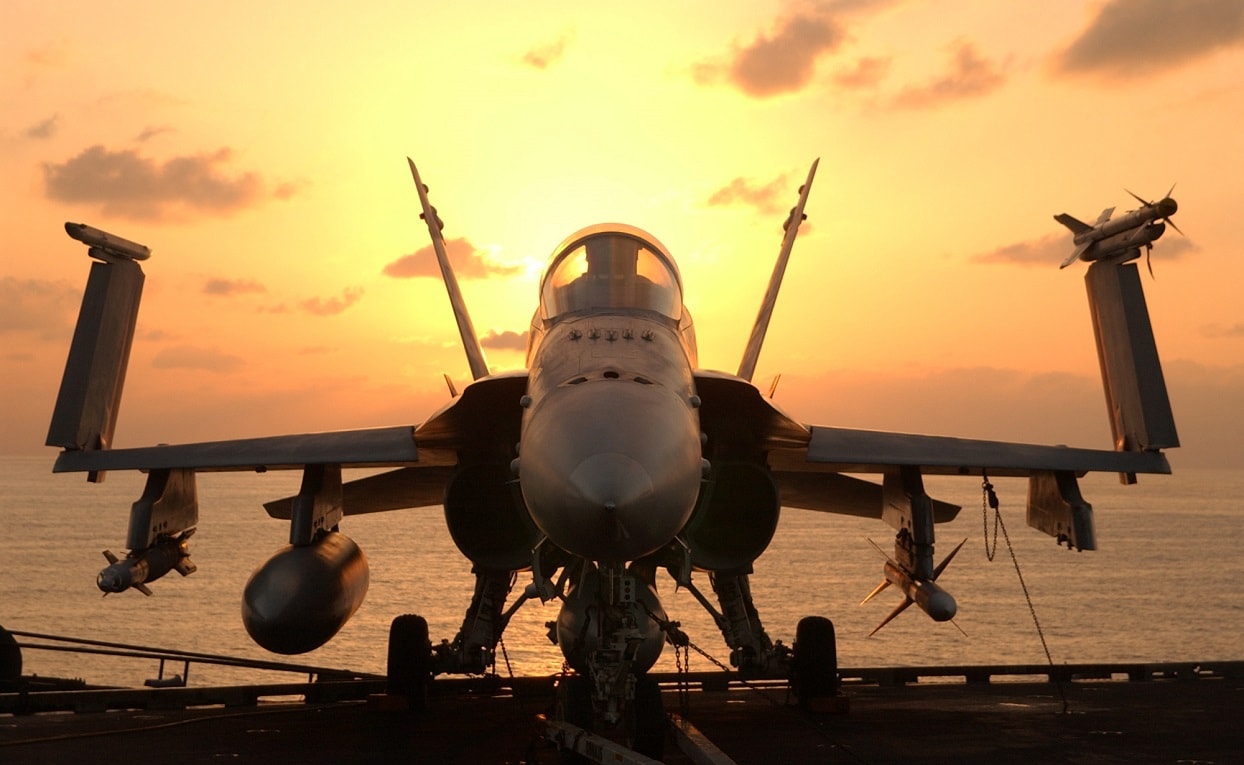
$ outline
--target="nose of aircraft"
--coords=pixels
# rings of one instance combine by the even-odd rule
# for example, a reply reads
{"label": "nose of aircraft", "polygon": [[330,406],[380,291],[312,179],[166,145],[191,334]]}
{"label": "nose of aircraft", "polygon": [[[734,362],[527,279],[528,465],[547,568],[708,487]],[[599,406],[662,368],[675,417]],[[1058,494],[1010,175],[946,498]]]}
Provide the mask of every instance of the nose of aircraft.
{"label": "nose of aircraft", "polygon": [[665,387],[622,380],[608,380],[556,388],[530,412],[520,446],[519,477],[523,496],[534,521],[553,543],[577,555],[602,562],[623,562],[641,557],[666,545],[688,520],[700,488],[700,451],[697,420],[687,400]]}

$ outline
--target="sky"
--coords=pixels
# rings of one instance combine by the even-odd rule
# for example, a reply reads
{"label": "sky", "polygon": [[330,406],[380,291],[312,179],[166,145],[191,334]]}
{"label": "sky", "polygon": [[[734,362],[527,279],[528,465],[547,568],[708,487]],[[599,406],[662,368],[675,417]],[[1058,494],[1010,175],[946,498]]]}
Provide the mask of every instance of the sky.
{"label": "sky", "polygon": [[564,3],[406,2],[302,3],[6,2],[0,47],[0,453],[54,453],[43,443],[90,261],[62,224],[80,221],[152,247],[145,292],[114,444],[121,447],[419,422],[447,399],[446,373],[461,387],[470,379],[443,286],[436,276],[405,157],[413,157],[440,213],[460,281],[493,370],[519,369],[541,270],[558,242],[583,226],[613,220],[654,234],[677,258],[705,369],[736,370],[781,241],[781,224],[813,159],[821,165],[754,381],[764,389],[780,373],[775,402],[804,423],[1109,448],[1111,441],[1079,263],[1060,271],[1071,237],[1051,216],[1065,212],[1090,222],[1107,206],[1121,212],[1175,189],[1177,226],[1156,243],[1144,284],[1183,445],[1170,459],[1179,466],[1244,467],[1244,310],[1237,294],[1244,279],[1244,131],[1244,5],[1233,0],[1051,0],[1041,3],[964,0]]}

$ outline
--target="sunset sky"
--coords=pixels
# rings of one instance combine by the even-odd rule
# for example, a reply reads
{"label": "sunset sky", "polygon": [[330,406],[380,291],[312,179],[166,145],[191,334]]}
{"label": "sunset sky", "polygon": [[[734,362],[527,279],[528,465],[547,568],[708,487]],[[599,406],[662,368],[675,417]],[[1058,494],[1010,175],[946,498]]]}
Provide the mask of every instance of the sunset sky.
{"label": "sunset sky", "polygon": [[1110,437],[1084,293],[1084,263],[1059,271],[1071,237],[1051,216],[1062,211],[1091,222],[1104,207],[1135,208],[1125,188],[1154,200],[1175,185],[1178,227],[1156,243],[1144,282],[1183,443],[1174,465],[1244,467],[1244,229],[1244,4],[1236,0],[940,1],[526,3],[456,2],[252,3],[8,2],[0,26],[0,453],[54,453],[42,445],[90,261],[62,224],[81,221],[152,247],[142,309],[115,441],[119,447],[419,422],[446,399],[444,372],[463,385],[469,377],[444,289],[434,272],[405,156],[414,158],[445,223],[462,287],[494,370],[519,368],[541,269],[557,242],[584,225],[615,220],[651,231],[678,259],[706,368],[735,371],[777,252],[782,222],[811,161],[822,161],[755,381],[764,388],[780,372],[776,401],[802,422],[1109,448]]}

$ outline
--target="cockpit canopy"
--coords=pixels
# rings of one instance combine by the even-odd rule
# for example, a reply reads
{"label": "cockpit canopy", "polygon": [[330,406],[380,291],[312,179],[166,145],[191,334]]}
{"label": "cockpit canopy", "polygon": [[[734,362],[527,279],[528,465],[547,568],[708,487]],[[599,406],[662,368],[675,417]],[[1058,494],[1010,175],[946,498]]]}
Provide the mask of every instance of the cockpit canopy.
{"label": "cockpit canopy", "polygon": [[565,314],[592,309],[637,309],[655,311],[678,322],[683,308],[680,277],[670,255],[654,237],[637,228],[621,224],[600,224],[577,231],[558,247],[543,278],[541,292],[541,304],[545,320]]}

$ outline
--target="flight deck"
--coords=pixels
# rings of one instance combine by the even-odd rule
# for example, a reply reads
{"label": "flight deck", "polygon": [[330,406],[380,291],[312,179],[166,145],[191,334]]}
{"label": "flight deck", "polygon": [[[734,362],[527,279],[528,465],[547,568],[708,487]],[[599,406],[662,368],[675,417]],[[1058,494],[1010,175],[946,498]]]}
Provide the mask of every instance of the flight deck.
{"label": "flight deck", "polygon": [[[792,703],[783,682],[744,684],[731,674],[659,675],[664,704],[672,719],[664,763],[1001,763],[1244,763],[1244,740],[1235,729],[1244,707],[1244,662],[1213,663],[844,669],[841,700],[805,711]],[[436,681],[421,713],[384,694],[384,680],[371,679],[225,688],[57,689],[28,682],[25,692],[0,694],[0,762],[79,763],[98,759],[101,752],[123,753],[127,765],[178,763],[554,763],[561,756],[549,742],[544,719],[552,714],[554,678],[488,678]],[[676,731],[684,719],[697,746]]]}

